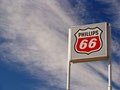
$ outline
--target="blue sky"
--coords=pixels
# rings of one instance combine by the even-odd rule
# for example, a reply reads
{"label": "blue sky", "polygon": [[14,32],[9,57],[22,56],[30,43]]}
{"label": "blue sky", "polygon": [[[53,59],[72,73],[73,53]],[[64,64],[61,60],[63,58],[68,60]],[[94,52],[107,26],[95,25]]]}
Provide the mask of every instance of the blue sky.
{"label": "blue sky", "polygon": [[[75,25],[81,25],[94,23],[105,22],[111,23],[112,27],[112,67],[113,75],[112,77],[113,81],[112,86],[113,84],[113,90],[120,90],[120,43],[120,11],[119,7],[120,3],[119,0],[28,0],[1,0],[0,3],[0,90],[66,90],[66,78],[67,56],[68,34],[68,27]],[[98,62],[93,62],[74,64],[72,66],[71,86],[71,90],[107,90],[107,67],[108,61],[100,61]]]}

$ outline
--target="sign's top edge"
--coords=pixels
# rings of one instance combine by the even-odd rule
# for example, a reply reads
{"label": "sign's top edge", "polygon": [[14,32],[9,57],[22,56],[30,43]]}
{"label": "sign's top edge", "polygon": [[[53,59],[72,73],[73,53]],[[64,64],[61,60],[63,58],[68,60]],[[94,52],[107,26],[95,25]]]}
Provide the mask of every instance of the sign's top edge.
{"label": "sign's top edge", "polygon": [[93,25],[104,24],[110,24],[107,22],[101,22],[99,23],[88,24],[82,25],[76,25],[69,27],[71,28],[83,26]]}

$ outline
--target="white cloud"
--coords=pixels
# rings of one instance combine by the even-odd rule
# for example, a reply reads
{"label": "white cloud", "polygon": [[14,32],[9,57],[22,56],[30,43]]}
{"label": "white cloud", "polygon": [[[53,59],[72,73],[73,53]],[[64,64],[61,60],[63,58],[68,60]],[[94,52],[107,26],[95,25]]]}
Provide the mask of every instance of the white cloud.
{"label": "white cloud", "polygon": [[120,45],[118,41],[116,40],[118,39],[113,39],[115,40],[112,40],[112,49],[113,53],[114,53],[118,56],[120,56],[120,47],[119,49]]}
{"label": "white cloud", "polygon": [[[101,3],[105,3],[110,5],[110,7],[104,10],[106,14],[107,13],[110,14],[114,14],[114,18],[113,16],[114,20],[112,23],[112,26],[117,28],[120,28],[120,10],[119,6],[120,2],[117,0],[96,0],[99,1]],[[109,16],[108,18],[110,18]],[[120,29],[118,29],[118,30],[119,30]]]}
{"label": "white cloud", "polygon": [[[10,40],[9,41],[0,45],[0,47],[2,54],[6,49],[10,52],[7,55],[5,52],[4,56],[5,58],[9,58],[12,62],[19,62],[24,64],[25,65],[25,69],[29,71],[32,75],[37,77],[39,79],[43,79],[47,81],[50,86],[55,86],[65,88],[66,86],[66,77],[67,55],[67,37],[68,29],[71,25],[75,25],[76,24],[68,15],[63,9],[60,5],[57,0],[30,0],[29,2],[26,0],[2,0],[0,5],[1,9],[0,12],[4,13],[0,15],[1,19],[0,20],[0,27],[3,32],[1,37],[6,38],[4,39]],[[103,90],[107,89],[107,83],[101,75],[102,75],[107,78],[107,64],[103,64],[103,62],[92,62],[90,63],[80,64],[72,65],[72,79],[71,84],[72,82],[72,90],[87,90],[89,87],[89,90]],[[82,18],[80,23],[84,22]],[[63,2],[67,3],[66,6],[68,2],[63,0]],[[83,11],[85,11],[85,8],[83,8]],[[116,76],[117,80],[118,76]]]}
{"label": "white cloud", "polygon": [[[9,54],[4,55],[4,57],[9,58],[11,58],[12,62],[20,62],[24,64],[25,64],[26,69],[30,71],[32,75],[39,77],[40,75],[40,79],[43,78],[46,80],[48,80],[49,84],[53,85],[57,85],[59,83],[60,86],[64,86],[65,88],[65,79],[67,56],[67,32],[70,25],[74,25],[74,23],[66,14],[55,0],[50,1],[48,0],[41,1],[37,0],[33,1],[22,0],[18,1],[12,0],[3,0],[1,4],[2,10],[5,12],[2,12],[8,16],[6,18],[4,14],[3,17],[2,15],[4,23],[1,25],[4,31],[3,30],[3,35],[2,37],[10,40],[10,42],[8,43],[3,43],[0,47],[2,51],[5,51],[5,49],[9,49]],[[64,80],[64,83],[59,82]],[[41,75],[41,70],[43,71],[42,73]],[[48,73],[48,75],[44,74]],[[51,77],[47,76],[51,75]],[[54,76],[54,81],[53,79]]]}

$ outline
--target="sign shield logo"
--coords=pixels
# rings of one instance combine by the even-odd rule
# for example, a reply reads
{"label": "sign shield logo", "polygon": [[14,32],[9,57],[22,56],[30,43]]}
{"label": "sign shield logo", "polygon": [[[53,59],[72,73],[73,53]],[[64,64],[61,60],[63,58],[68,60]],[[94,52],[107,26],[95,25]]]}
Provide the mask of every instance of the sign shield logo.
{"label": "sign shield logo", "polygon": [[80,29],[74,34],[76,38],[76,41],[74,47],[75,51],[80,54],[85,54],[89,55],[91,53],[99,51],[102,47],[103,45],[101,37],[102,32],[104,32],[98,27],[94,27],[96,28],[92,28]]}

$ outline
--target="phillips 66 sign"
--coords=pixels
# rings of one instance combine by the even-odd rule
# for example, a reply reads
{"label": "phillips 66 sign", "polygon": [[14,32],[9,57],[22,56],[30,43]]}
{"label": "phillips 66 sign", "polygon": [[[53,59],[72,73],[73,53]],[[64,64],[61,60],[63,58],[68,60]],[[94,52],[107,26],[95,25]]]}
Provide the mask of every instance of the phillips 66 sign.
{"label": "phillips 66 sign", "polygon": [[100,60],[106,60],[110,57],[110,53],[111,41],[110,42],[111,38],[111,35],[110,24],[109,24],[105,22],[103,23],[92,24],[79,26],[74,26],[69,29],[69,42],[68,55],[68,59],[71,60],[69,61],[74,63],[81,62],[95,61]]}

